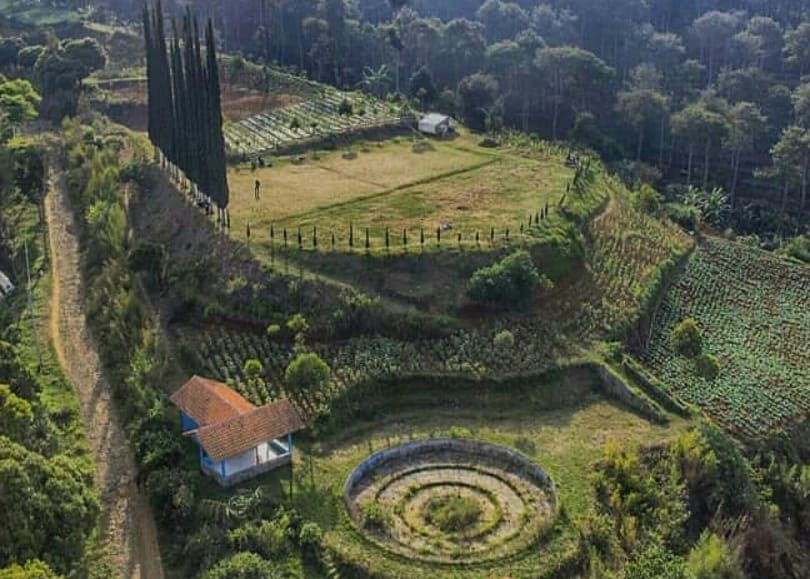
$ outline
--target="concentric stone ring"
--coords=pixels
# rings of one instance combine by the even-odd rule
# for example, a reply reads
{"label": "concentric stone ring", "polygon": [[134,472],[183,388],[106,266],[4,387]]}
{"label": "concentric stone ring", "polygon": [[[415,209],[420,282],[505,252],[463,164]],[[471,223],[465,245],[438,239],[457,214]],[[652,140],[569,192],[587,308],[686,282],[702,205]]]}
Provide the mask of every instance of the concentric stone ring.
{"label": "concentric stone ring", "polygon": [[451,439],[435,439],[410,443],[375,453],[357,467],[347,480],[344,489],[344,501],[353,520],[372,542],[393,553],[422,561],[465,564],[491,561],[511,555],[535,543],[553,525],[557,504],[554,484],[542,469],[520,454],[506,448],[471,440]]}

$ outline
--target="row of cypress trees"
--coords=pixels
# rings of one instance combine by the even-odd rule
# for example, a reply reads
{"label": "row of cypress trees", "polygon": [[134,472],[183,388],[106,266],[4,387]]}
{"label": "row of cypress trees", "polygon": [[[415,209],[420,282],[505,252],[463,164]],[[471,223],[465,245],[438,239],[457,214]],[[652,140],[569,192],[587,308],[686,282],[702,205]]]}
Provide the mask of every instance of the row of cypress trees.
{"label": "row of cypress trees", "polygon": [[182,31],[178,30],[176,21],[172,21],[173,40],[167,43],[162,6],[159,0],[154,8],[144,7],[143,18],[147,60],[148,98],[148,129],[150,139],[168,161],[180,168],[202,194],[210,198],[219,208],[221,217],[230,202],[226,173],[226,161],[222,122],[220,86],[213,25],[209,18],[205,34],[206,54],[203,58],[197,21],[188,7],[182,20]]}

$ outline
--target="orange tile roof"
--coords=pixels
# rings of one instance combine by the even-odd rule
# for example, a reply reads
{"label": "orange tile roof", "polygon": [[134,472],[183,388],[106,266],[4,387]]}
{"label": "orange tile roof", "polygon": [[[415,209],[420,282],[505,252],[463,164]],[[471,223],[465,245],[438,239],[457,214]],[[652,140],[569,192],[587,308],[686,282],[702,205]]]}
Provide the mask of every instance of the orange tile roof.
{"label": "orange tile roof", "polygon": [[236,392],[223,383],[200,377],[195,375],[183,386],[170,397],[171,401],[182,411],[197,423],[199,427],[220,423],[229,419],[254,411],[256,407]]}
{"label": "orange tile roof", "polygon": [[304,427],[303,420],[290,402],[285,399],[261,407],[244,414],[236,416],[219,423],[202,427],[197,432],[197,438],[209,456],[214,460],[220,460],[237,455],[261,444],[297,431]]}

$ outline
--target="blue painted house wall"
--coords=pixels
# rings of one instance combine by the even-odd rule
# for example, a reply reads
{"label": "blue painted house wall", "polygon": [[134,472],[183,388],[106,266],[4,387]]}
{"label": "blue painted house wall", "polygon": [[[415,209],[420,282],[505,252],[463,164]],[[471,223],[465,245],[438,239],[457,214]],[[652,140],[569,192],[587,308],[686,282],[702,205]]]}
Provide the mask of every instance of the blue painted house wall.
{"label": "blue painted house wall", "polygon": [[183,412],[181,412],[181,424],[183,432],[187,432],[198,428],[198,424],[196,422]]}

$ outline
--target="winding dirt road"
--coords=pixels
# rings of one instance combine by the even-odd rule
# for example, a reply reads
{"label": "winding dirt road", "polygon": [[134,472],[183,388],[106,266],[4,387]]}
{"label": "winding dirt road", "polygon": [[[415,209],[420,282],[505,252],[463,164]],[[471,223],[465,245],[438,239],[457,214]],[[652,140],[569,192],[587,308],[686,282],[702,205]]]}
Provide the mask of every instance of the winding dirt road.
{"label": "winding dirt road", "polygon": [[101,526],[102,537],[119,576],[124,579],[164,579],[154,520],[147,500],[136,484],[136,466],[122,425],[113,407],[110,389],[89,328],[86,322],[83,305],[84,291],[79,268],[79,249],[72,213],[64,186],[56,179],[52,179],[50,190],[44,202],[53,268],[53,287],[50,309],[50,332],[60,363],[80,398],[82,417],[93,452],[96,471],[96,481],[100,492],[103,512]]}

